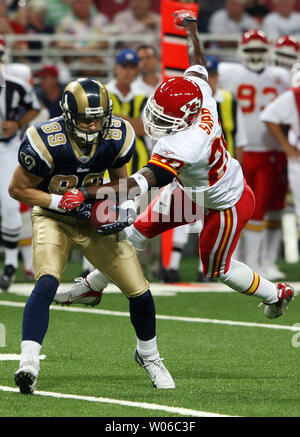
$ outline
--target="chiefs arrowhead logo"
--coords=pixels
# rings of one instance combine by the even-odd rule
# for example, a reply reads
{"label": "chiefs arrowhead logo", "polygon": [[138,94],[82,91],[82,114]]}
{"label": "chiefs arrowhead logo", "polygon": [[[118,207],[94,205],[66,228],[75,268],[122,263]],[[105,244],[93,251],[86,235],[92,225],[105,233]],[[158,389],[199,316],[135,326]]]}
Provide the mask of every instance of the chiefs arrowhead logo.
{"label": "chiefs arrowhead logo", "polygon": [[191,114],[195,114],[201,109],[202,103],[201,99],[199,97],[195,97],[195,98],[191,100],[181,107],[180,108],[181,111],[185,113],[185,118],[189,116]]}

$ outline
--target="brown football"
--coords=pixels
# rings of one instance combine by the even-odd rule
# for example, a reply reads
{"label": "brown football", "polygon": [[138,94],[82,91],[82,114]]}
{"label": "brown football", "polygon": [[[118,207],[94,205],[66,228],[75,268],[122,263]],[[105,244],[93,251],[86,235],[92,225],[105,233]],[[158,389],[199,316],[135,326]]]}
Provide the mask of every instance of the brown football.
{"label": "brown football", "polygon": [[118,216],[116,209],[115,210],[116,203],[109,199],[105,199],[94,203],[92,206],[91,212],[90,223],[97,229],[106,224],[114,223],[117,220]]}

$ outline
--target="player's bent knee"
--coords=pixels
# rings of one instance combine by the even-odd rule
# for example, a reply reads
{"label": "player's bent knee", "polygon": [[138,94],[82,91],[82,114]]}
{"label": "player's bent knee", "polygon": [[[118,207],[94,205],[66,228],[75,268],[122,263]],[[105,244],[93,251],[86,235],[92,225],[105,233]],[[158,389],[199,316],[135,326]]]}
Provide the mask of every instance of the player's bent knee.
{"label": "player's bent knee", "polygon": [[147,281],[144,286],[140,289],[126,290],[122,290],[122,292],[126,297],[130,299],[130,298],[134,298],[139,297],[145,294],[149,289],[149,284]]}
{"label": "player's bent knee", "polygon": [[41,277],[40,277],[36,283],[34,288],[33,293],[39,294],[39,295],[51,300],[53,299],[56,293],[59,283],[57,279],[53,276],[48,274]]}

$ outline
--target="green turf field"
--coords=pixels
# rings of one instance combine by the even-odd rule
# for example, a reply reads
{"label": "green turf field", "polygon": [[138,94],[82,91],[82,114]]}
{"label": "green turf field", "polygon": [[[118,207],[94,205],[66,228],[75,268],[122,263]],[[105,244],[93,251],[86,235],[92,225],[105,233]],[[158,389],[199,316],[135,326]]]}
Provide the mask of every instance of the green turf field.
{"label": "green turf field", "polygon": [[[211,292],[180,292],[154,296],[158,318],[157,323],[157,333],[159,349],[176,383],[176,390],[157,390],[152,387],[146,372],[133,361],[135,336],[128,317],[128,302],[121,294],[104,294],[101,305],[92,309],[77,305],[69,308],[53,305],[50,315],[50,324],[41,353],[47,356],[42,360],[36,395],[20,395],[14,386],[13,375],[18,366],[18,361],[0,361],[0,416],[25,417],[165,417],[192,417],[213,414],[235,416],[285,417],[300,416],[300,380],[299,375],[300,337],[292,326],[300,321],[300,299],[296,296],[284,317],[271,321],[264,317],[262,308],[257,307],[260,300],[235,293]],[[0,294],[0,321],[6,330],[5,347],[0,347],[0,354],[20,354],[21,325],[25,296],[13,294],[13,286],[11,292]],[[181,267],[182,280],[195,280],[197,272],[197,260],[185,259]],[[286,265],[283,261],[280,266],[287,273],[291,281],[300,281],[299,265]],[[80,264],[70,263],[64,277],[65,282],[80,274]],[[18,281],[23,280],[20,272]]]}

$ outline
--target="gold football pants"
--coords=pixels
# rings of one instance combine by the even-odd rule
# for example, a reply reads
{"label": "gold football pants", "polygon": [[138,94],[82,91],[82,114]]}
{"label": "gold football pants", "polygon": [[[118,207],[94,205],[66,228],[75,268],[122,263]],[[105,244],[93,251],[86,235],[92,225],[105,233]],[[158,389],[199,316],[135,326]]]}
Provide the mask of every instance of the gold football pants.
{"label": "gold football pants", "polygon": [[101,236],[96,230],[92,228],[88,221],[61,215],[44,210],[38,207],[34,207],[32,216],[33,220],[33,262],[36,280],[45,275],[52,275],[60,282],[64,270],[67,264],[71,249],[77,249],[99,270],[103,273],[128,297],[135,297],[141,295],[149,289],[149,285],[144,275],[133,246],[125,239],[121,239],[121,233],[108,236]]}

